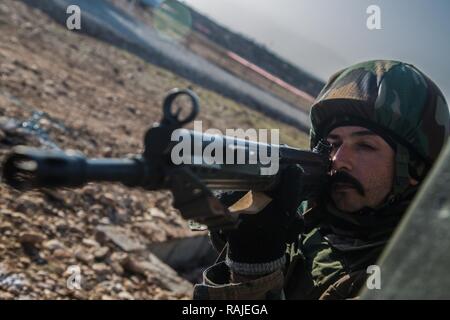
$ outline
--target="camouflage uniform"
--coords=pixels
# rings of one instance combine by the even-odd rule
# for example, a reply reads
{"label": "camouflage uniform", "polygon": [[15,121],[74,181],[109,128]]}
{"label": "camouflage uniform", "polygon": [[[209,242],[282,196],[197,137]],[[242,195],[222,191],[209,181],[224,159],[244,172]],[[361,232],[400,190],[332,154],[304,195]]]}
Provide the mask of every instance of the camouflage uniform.
{"label": "camouflage uniform", "polygon": [[438,156],[450,132],[450,118],[447,104],[444,97],[436,85],[426,76],[412,65],[395,61],[377,60],[360,63],[335,73],[322,90],[311,108],[311,148],[336,127],[350,125],[365,127],[380,135],[394,148],[396,155],[396,177],[392,191],[385,202],[376,208],[363,208],[361,214],[349,214],[339,211],[326,196],[303,212],[304,226],[293,243],[287,244],[287,262],[285,268],[256,279],[230,284],[230,271],[225,262],[220,262],[204,271],[204,283],[195,286],[194,299],[341,299],[355,297],[366,280],[366,267],[374,264],[418,189],[409,184],[409,177],[422,180]]}

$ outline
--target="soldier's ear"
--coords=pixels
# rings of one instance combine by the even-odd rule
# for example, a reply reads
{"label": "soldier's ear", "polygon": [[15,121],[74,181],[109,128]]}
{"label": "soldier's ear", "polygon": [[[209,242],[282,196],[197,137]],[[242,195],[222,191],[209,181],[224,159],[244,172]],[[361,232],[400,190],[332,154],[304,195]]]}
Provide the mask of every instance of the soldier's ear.
{"label": "soldier's ear", "polygon": [[414,186],[418,185],[419,182],[415,179],[410,177],[409,180],[410,185]]}

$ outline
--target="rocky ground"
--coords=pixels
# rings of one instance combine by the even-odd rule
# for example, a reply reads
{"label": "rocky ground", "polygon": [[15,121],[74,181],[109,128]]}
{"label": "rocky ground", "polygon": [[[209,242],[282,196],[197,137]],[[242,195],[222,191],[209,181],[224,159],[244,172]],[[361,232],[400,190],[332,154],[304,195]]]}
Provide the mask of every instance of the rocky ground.
{"label": "rocky ground", "polygon": [[[161,105],[165,92],[174,87],[189,87],[198,93],[203,107],[199,118],[204,121],[204,128],[281,128],[281,142],[297,146],[306,146],[306,135],[291,127],[276,122],[258,113],[190,83],[165,70],[152,66],[125,52],[58,26],[40,12],[29,8],[18,1],[7,0],[0,3],[0,161],[8,153],[12,146],[21,144],[79,150],[91,157],[109,157],[141,152],[142,138],[147,127],[161,117]],[[189,299],[193,286],[148,250],[152,243],[194,236],[178,213],[171,205],[171,195],[167,192],[146,192],[117,185],[93,184],[77,190],[44,190],[22,193],[0,183],[0,299]],[[66,281],[74,279],[79,270],[81,290],[72,289]]]}

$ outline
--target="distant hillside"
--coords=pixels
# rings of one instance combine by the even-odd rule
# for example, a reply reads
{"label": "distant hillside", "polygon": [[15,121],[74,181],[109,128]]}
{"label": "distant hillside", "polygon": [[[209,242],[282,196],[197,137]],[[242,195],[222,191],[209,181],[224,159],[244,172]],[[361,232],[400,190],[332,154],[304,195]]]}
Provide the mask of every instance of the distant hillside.
{"label": "distant hillside", "polygon": [[[235,53],[268,72],[280,78],[285,82],[315,97],[324,85],[322,81],[304,71],[276,55],[263,45],[259,44],[243,35],[232,31],[198,12],[185,3],[181,3],[177,0],[138,0],[134,2],[153,10],[161,8],[165,9],[176,8],[179,10],[180,6],[184,6],[190,12],[189,22],[192,23],[192,30],[204,36],[219,46],[231,51]],[[117,4],[121,2],[120,0],[110,0]],[[182,10],[177,13],[183,12],[182,15],[187,13]],[[126,0],[130,3],[134,0]],[[166,4],[163,7],[162,3]]]}
{"label": "distant hillside", "polygon": [[286,82],[310,94],[315,97],[324,85],[324,83],[316,78],[281,58],[265,47],[247,38],[243,35],[233,32],[191,8],[188,7],[191,13],[192,19],[192,28],[197,32],[202,34],[219,45],[224,47],[234,52],[276,76],[280,77]]}

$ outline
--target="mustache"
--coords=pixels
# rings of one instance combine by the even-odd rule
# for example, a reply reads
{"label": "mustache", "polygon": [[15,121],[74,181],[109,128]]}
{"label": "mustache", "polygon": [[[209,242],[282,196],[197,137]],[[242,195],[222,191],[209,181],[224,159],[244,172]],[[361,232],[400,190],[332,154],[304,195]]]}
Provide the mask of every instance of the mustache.
{"label": "mustache", "polygon": [[363,196],[365,195],[365,192],[363,187],[361,183],[355,178],[348,173],[344,171],[340,171],[335,173],[330,176],[330,186],[332,186],[335,184],[340,183],[349,185],[354,188],[357,192]]}

